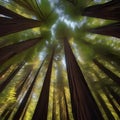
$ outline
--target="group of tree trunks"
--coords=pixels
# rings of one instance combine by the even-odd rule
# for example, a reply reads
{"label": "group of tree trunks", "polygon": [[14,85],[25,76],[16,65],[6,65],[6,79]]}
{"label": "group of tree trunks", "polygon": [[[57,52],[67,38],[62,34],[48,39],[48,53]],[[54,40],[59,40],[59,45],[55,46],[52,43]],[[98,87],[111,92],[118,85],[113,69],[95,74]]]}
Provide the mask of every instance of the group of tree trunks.
{"label": "group of tree trunks", "polygon": [[120,1],[118,0],[110,0],[112,1],[103,4],[95,5],[85,8],[84,12],[83,10],[83,15],[86,16],[94,17],[99,18],[111,20],[114,20],[119,21],[119,22],[110,24],[108,25],[96,28],[90,29],[89,32],[95,33],[99,34],[104,35],[112,36],[120,38],[120,13],[119,10],[120,12]]}

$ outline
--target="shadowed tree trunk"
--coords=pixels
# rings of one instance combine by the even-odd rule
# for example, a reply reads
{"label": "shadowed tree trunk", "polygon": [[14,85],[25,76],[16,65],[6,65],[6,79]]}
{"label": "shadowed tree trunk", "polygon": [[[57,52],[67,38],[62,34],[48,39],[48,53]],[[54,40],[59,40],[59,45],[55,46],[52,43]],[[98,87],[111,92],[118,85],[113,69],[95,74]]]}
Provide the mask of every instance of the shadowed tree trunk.
{"label": "shadowed tree trunk", "polygon": [[8,77],[5,81],[0,84],[0,93],[4,90],[14,77],[24,65],[26,63],[24,62],[23,62],[19,64],[15,69]]}
{"label": "shadowed tree trunk", "polygon": [[95,59],[93,60],[96,65],[109,77],[115,82],[120,85],[120,78],[108,69],[101,64],[97,59]]}
{"label": "shadowed tree trunk", "polygon": [[0,78],[10,69],[11,65],[5,68],[5,69],[0,72]]}
{"label": "shadowed tree trunk", "polygon": [[107,86],[107,88],[117,103],[120,105],[120,95],[119,95],[109,86]]}
{"label": "shadowed tree trunk", "polygon": [[[29,81],[28,78],[30,75],[32,71],[31,69],[33,68],[29,69],[28,73],[26,74],[25,75],[22,81],[24,81],[20,84],[19,82],[20,85],[17,86],[19,87],[15,86],[17,87],[16,90],[17,88],[16,94],[16,98],[19,102],[19,97],[21,93],[22,89],[24,86],[23,86],[27,80],[28,81]],[[14,108],[17,106],[16,102],[12,104],[7,107],[6,108],[2,114],[1,117],[5,117],[6,119],[10,117],[11,113],[12,113]]]}
{"label": "shadowed tree trunk", "polygon": [[83,15],[87,16],[100,18],[114,20],[120,20],[120,11],[119,13],[120,9],[120,1],[118,0],[110,0],[112,1],[102,4],[95,5],[85,8],[83,12]]}
{"label": "shadowed tree trunk", "polygon": [[54,87],[53,98],[53,103],[52,116],[52,120],[56,120],[56,95],[55,97],[56,94],[55,89]]}
{"label": "shadowed tree trunk", "polygon": [[105,102],[99,94],[99,92],[98,94],[96,90],[95,92],[95,96],[96,95],[99,101],[105,112],[109,120],[115,120],[114,116],[111,114],[111,112],[105,103]]}
{"label": "shadowed tree trunk", "polygon": [[23,114],[21,117],[21,120],[25,120],[25,116],[29,106],[30,102],[31,102],[32,94],[31,94],[26,105],[24,109]]}
{"label": "shadowed tree trunk", "polygon": [[89,32],[103,35],[112,36],[120,38],[120,22],[116,22],[118,23],[115,23],[103,26],[96,28],[90,29]]}
{"label": "shadowed tree trunk", "polygon": [[16,19],[20,19],[24,18],[24,17],[8,9],[3,6],[0,5],[0,14],[2,14],[8,17]]}
{"label": "shadowed tree trunk", "polygon": [[49,95],[50,84],[51,78],[52,66],[54,55],[54,48],[52,54],[52,55],[50,60],[46,74],[43,85],[40,96],[38,100],[37,105],[34,112],[32,119],[35,120],[47,120],[48,109]]}
{"label": "shadowed tree trunk", "polygon": [[65,52],[66,64],[68,77],[70,90],[71,98],[72,110],[74,119],[77,120],[103,120],[103,118],[95,101],[93,98],[91,93],[89,89],[82,73],[81,69],[80,69],[78,64],[67,40],[68,39],[64,39],[64,46]]}
{"label": "shadowed tree trunk", "polygon": [[30,68],[28,72],[27,71],[27,75],[26,73],[22,81],[22,82],[17,85],[18,86],[16,90],[16,98],[17,96],[17,99],[20,94],[25,84],[25,83],[29,81],[29,77],[30,77],[32,72],[32,68]]}
{"label": "shadowed tree trunk", "polygon": [[0,64],[2,64],[15,55],[16,55],[30,48],[31,47],[32,47],[37,44],[37,43],[41,41],[41,39],[43,38],[40,37],[36,38],[24,41],[14,44],[10,45],[0,48]]}
{"label": "shadowed tree trunk", "polygon": [[112,98],[110,97],[110,93],[108,92],[106,88],[103,88],[104,93],[108,99],[113,108],[119,117],[120,117],[120,112],[118,108],[114,103]]}
{"label": "shadowed tree trunk", "polygon": [[35,76],[28,90],[27,91],[27,92],[24,97],[19,107],[18,108],[16,113],[14,114],[13,119],[14,120],[19,120],[21,116],[22,115],[27,103],[29,98],[30,98],[32,91],[33,88],[36,81],[36,79],[39,73],[44,62],[46,58],[45,58],[41,64],[38,70],[35,75]]}
{"label": "shadowed tree trunk", "polygon": [[31,28],[35,27],[39,27],[41,24],[41,22],[39,21],[27,18],[24,17],[17,14],[6,8],[2,6],[0,6],[0,14],[4,15],[6,17],[0,17],[0,23],[1,21],[0,28],[1,28],[0,31],[0,37],[6,35],[17,32]]}
{"label": "shadowed tree trunk", "polygon": [[68,108],[67,101],[65,93],[65,89],[63,87],[63,97],[65,104],[65,110],[66,116],[66,120],[70,120],[69,115]]}

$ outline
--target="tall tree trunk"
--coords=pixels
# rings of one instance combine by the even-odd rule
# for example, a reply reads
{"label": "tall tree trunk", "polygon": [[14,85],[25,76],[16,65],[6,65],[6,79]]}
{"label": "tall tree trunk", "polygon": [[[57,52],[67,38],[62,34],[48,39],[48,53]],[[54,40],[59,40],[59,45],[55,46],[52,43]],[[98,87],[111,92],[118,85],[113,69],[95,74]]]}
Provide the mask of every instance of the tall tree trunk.
{"label": "tall tree trunk", "polygon": [[36,77],[37,78],[43,64],[45,60],[46,59],[44,59],[39,68],[35,75],[35,76],[29,88],[22,101],[19,107],[18,108],[16,113],[14,114],[13,119],[14,120],[19,120],[21,116],[23,113],[25,107],[27,103],[29,98],[30,98],[32,90],[33,90],[34,85],[36,81]]}
{"label": "tall tree trunk", "polygon": [[0,72],[0,78],[10,69],[11,65],[5,68],[5,69]]}
{"label": "tall tree trunk", "polygon": [[70,120],[69,115],[68,108],[67,101],[64,88],[63,89],[63,96],[65,104],[65,110],[66,116],[66,120]]}
{"label": "tall tree trunk", "polygon": [[18,19],[24,18],[24,17],[6,8],[0,5],[0,14],[2,14],[6,16],[11,18]]}
{"label": "tall tree trunk", "polygon": [[111,112],[105,103],[105,102],[99,94],[99,92],[98,94],[96,90],[95,93],[95,94],[99,101],[105,112],[109,120],[115,120],[114,116],[111,114]]}
{"label": "tall tree trunk", "polygon": [[5,16],[7,17],[0,17],[0,23],[1,21],[0,28],[1,28],[0,31],[0,37],[6,35],[17,32],[31,28],[35,27],[39,27],[41,24],[41,22],[40,21],[27,18],[23,17],[24,16],[19,15],[16,13],[15,13],[8,9],[2,6],[0,6],[0,14],[4,15]]}
{"label": "tall tree trunk", "polygon": [[95,59],[93,60],[96,65],[108,76],[115,82],[120,85],[120,78],[108,69],[101,64],[97,59]]}
{"label": "tall tree trunk", "polygon": [[103,120],[103,118],[95,101],[93,98],[91,93],[86,82],[82,73],[81,69],[80,69],[78,64],[67,40],[68,39],[64,39],[64,46],[65,52],[66,64],[68,77],[70,90],[71,98],[72,110],[74,119],[77,120]]}
{"label": "tall tree trunk", "polygon": [[32,72],[32,67],[27,73],[27,75],[26,73],[22,81],[23,82],[19,81],[22,83],[18,83],[20,84],[16,86],[18,86],[16,90],[16,98],[17,96],[17,99],[20,94],[25,84],[25,83],[29,81],[29,78]]}
{"label": "tall tree trunk", "polygon": [[[17,104],[16,102],[12,104],[7,107],[6,108],[2,114],[1,117],[3,118],[4,117],[6,119],[10,117],[12,113],[14,108],[17,107]],[[28,72],[24,77],[23,81],[17,89],[16,94],[17,103],[19,100],[19,97],[22,90],[23,86],[27,80],[28,81],[29,81],[28,78],[30,75],[32,71],[30,69]]]}
{"label": "tall tree trunk", "polygon": [[23,66],[25,63],[26,62],[24,62],[20,63],[17,67],[16,69],[15,67],[15,69],[8,77],[4,82],[0,84],[0,93],[4,90],[14,77],[19,71]]}
{"label": "tall tree trunk", "polygon": [[41,39],[43,38],[40,37],[36,38],[24,41],[14,44],[10,45],[0,48],[0,64],[2,64],[15,55],[16,55],[30,48],[31,47],[32,47],[37,44],[37,43],[41,41]]}
{"label": "tall tree trunk", "polygon": [[112,20],[120,20],[120,11],[119,13],[120,9],[120,1],[118,0],[110,0],[112,1],[102,4],[95,5],[85,8],[84,12],[83,10],[83,15],[87,16],[100,18]]}
{"label": "tall tree trunk", "polygon": [[95,28],[89,30],[89,32],[103,35],[112,36],[120,38],[120,22],[116,22],[118,23],[115,23],[103,26]]}
{"label": "tall tree trunk", "polygon": [[37,105],[34,112],[32,119],[35,120],[47,120],[48,109],[49,95],[50,84],[51,78],[52,66],[54,55],[54,49],[52,53],[52,54],[48,67],[44,81],[43,85],[39,99],[37,103]]}
{"label": "tall tree trunk", "polygon": [[56,120],[56,95],[55,97],[56,94],[55,89],[54,87],[53,98],[53,103],[52,116],[52,120]]}
{"label": "tall tree trunk", "polygon": [[107,86],[107,88],[117,103],[120,105],[120,95],[119,95],[109,86]]}
{"label": "tall tree trunk", "polygon": [[113,100],[110,96],[110,94],[107,90],[106,88],[103,88],[104,93],[108,99],[109,101],[116,113],[119,117],[120,119],[120,112],[116,105],[114,104]]}

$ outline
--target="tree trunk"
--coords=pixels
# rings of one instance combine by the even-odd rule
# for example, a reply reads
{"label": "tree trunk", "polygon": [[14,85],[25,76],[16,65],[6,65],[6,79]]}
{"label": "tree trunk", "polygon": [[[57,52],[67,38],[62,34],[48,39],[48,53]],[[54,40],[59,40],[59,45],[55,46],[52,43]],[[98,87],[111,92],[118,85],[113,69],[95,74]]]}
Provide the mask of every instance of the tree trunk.
{"label": "tree trunk", "polygon": [[0,5],[0,14],[2,14],[6,16],[11,18],[18,19],[24,18],[24,17],[6,8]]}
{"label": "tree trunk", "polygon": [[107,90],[106,88],[103,88],[104,93],[108,99],[109,101],[116,113],[119,117],[120,119],[120,112],[116,105],[114,104],[113,100],[110,96],[110,94]]}
{"label": "tree trunk", "polygon": [[0,28],[1,28],[0,31],[0,37],[6,35],[17,32],[31,28],[35,27],[39,27],[41,24],[41,22],[36,20],[31,19],[23,17],[24,16],[19,15],[16,13],[15,13],[8,9],[2,6],[0,6],[0,14],[4,15],[5,16],[7,17],[0,17],[0,23],[1,21]]}
{"label": "tree trunk", "polygon": [[97,61],[99,60],[95,59],[93,60],[96,65],[109,77],[115,82],[120,85],[120,78],[108,69],[105,67],[99,62]]}
{"label": "tree trunk", "polygon": [[66,118],[65,120],[70,120],[69,115],[68,108],[67,101],[64,88],[63,89],[63,96],[65,104],[65,108]]}
{"label": "tree trunk", "polygon": [[29,99],[33,88],[36,81],[36,79],[38,75],[45,60],[46,59],[44,59],[39,68],[36,74],[35,75],[35,76],[29,88],[22,101],[19,107],[18,108],[16,113],[14,114],[13,119],[14,120],[19,120],[21,116],[28,101],[28,99]]}
{"label": "tree trunk", "polygon": [[54,87],[53,98],[53,103],[52,116],[52,120],[56,120],[56,98],[55,93],[56,95],[55,89]]}
{"label": "tree trunk", "polygon": [[49,95],[50,84],[51,78],[52,66],[54,55],[54,49],[52,53],[52,54],[48,67],[44,81],[43,85],[39,99],[37,103],[37,105],[34,112],[32,119],[35,120],[47,120],[48,109]]}
{"label": "tree trunk", "polygon": [[10,69],[11,65],[5,68],[5,69],[0,72],[0,78]]}
{"label": "tree trunk", "polygon": [[39,42],[41,42],[39,41],[43,38],[39,37],[37,38],[36,38],[24,41],[14,44],[10,45],[0,48],[0,64],[2,64],[12,57],[18,54],[19,54],[24,51],[30,48],[31,47],[32,47],[38,43]]}
{"label": "tree trunk", "polygon": [[118,0],[110,0],[112,1],[103,4],[95,5],[85,8],[84,12],[83,10],[83,15],[86,16],[94,17],[106,19],[113,20],[118,20],[119,22],[120,18],[120,11],[119,13],[120,9],[120,1]]}
{"label": "tree trunk", "polygon": [[99,101],[105,112],[109,120],[115,120],[112,114],[111,113],[111,112],[105,103],[105,102],[99,94],[99,92],[98,94],[96,90],[95,92],[95,96],[96,95]]}
{"label": "tree trunk", "polygon": [[69,83],[71,98],[72,110],[74,119],[77,120],[103,120],[103,118],[95,101],[93,98],[91,93],[88,87],[81,70],[78,65],[74,55],[67,40],[65,39],[64,38],[64,43],[65,55],[67,71]]}
{"label": "tree trunk", "polygon": [[32,72],[32,68],[28,71],[27,75],[26,73],[21,83],[18,83],[20,84],[16,86],[18,86],[16,90],[16,97],[17,99],[20,94],[26,82],[30,81],[29,80],[28,78],[29,78]]}
{"label": "tree trunk", "polygon": [[24,65],[26,63],[24,62],[23,62],[16,67],[18,68],[15,68],[15,69],[8,77],[4,82],[0,84],[0,93],[4,90],[14,77]]}
{"label": "tree trunk", "polygon": [[89,32],[103,35],[111,36],[120,38],[120,22],[116,22],[118,23],[115,23],[103,26],[96,28],[90,29],[88,30]]}
{"label": "tree trunk", "polygon": [[117,103],[120,105],[120,95],[119,95],[109,86],[107,86],[107,88]]}

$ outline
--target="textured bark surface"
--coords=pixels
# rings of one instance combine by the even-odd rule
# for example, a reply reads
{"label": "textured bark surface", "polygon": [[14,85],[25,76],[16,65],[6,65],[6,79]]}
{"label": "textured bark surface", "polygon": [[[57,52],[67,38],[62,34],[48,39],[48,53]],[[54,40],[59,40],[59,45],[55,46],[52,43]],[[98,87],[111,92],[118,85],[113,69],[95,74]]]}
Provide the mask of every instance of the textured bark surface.
{"label": "textured bark surface", "polygon": [[87,16],[100,18],[114,20],[120,20],[120,11],[119,13],[120,9],[120,1],[118,0],[110,0],[112,1],[103,4],[95,5],[85,8],[84,13],[83,11],[83,15]]}
{"label": "textured bark surface", "polygon": [[95,100],[94,100],[90,91],[85,80],[81,70],[78,65],[74,55],[67,40],[65,38],[64,40],[64,46],[65,52],[66,64],[68,77],[70,90],[71,98],[72,110],[74,119],[77,120],[102,120],[103,118],[99,110],[97,105],[96,104]]}
{"label": "textured bark surface", "polygon": [[111,71],[108,69],[103,65],[96,59],[93,60],[96,65],[109,77],[115,82],[120,85],[120,78]]}
{"label": "textured bark surface", "polygon": [[14,77],[19,71],[23,66],[25,63],[26,62],[23,62],[16,67],[18,68],[15,68],[15,69],[8,77],[5,81],[0,84],[0,93],[4,90]]}
{"label": "textured bark surface", "polygon": [[16,55],[19,54],[24,51],[32,47],[37,44],[37,43],[41,41],[41,39],[43,38],[39,37],[37,38],[36,38],[24,41],[14,44],[10,45],[0,48],[0,64],[2,64],[6,62],[7,60]]}
{"label": "textured bark surface", "polygon": [[40,95],[39,99],[38,100],[37,105],[34,112],[32,119],[35,120],[47,120],[48,109],[49,97],[50,82],[51,80],[52,66],[54,55],[54,50],[53,50],[52,54],[48,67],[45,77],[42,89]]}
{"label": "textured bark surface", "polygon": [[36,77],[37,78],[43,64],[45,60],[46,59],[44,59],[39,68],[35,75],[35,76],[31,84],[24,97],[19,107],[18,108],[16,113],[14,114],[13,119],[14,120],[19,120],[22,115],[25,108],[30,97],[31,97],[31,93],[33,88],[36,81]]}
{"label": "textured bark surface", "polygon": [[120,22],[116,22],[118,23],[115,23],[107,25],[101,27],[90,29],[89,32],[103,35],[111,36],[120,38]]}

